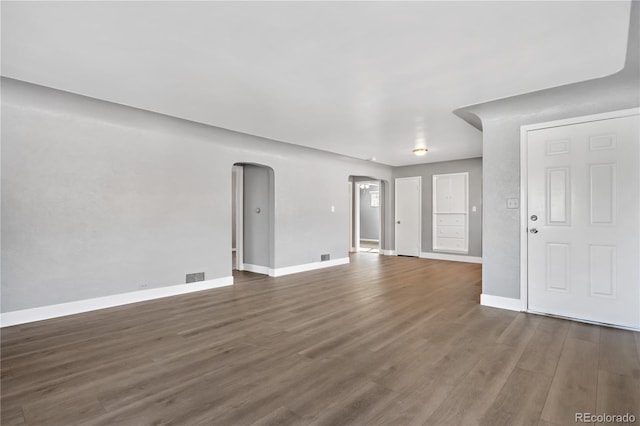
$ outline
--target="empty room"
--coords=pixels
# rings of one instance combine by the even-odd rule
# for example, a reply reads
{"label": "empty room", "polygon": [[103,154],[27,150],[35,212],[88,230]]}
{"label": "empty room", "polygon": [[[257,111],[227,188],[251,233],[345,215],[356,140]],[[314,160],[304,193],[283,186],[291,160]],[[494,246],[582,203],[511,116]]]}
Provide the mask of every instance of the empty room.
{"label": "empty room", "polygon": [[496,425],[640,424],[640,1],[479,1],[191,1],[1,1],[1,105],[0,424],[5,425]]}

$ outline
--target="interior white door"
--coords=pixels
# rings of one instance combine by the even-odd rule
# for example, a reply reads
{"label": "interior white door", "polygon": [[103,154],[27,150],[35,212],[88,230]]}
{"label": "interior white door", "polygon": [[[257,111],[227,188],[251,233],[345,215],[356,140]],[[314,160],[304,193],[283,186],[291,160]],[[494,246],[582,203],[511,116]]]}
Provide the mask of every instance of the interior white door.
{"label": "interior white door", "polygon": [[527,135],[528,175],[528,308],[533,311],[635,328],[640,327],[640,270],[638,265],[640,253],[640,201],[639,144],[640,122],[638,115],[622,117],[530,131]]}
{"label": "interior white door", "polygon": [[419,256],[421,247],[421,177],[410,177],[408,178],[397,178],[395,181],[395,213],[396,223],[395,227],[396,243],[396,252],[398,255],[413,256]]}

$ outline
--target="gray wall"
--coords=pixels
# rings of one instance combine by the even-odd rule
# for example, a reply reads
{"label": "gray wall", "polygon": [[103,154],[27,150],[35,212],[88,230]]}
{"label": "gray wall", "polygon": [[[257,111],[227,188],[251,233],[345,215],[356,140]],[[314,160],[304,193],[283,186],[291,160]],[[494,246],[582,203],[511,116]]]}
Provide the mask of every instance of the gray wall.
{"label": "gray wall", "polygon": [[520,197],[520,127],[524,125],[631,108],[640,106],[640,64],[639,59],[640,45],[640,2],[632,2],[627,58],[624,69],[611,76],[464,108],[455,112],[475,126],[483,128],[483,162],[484,208],[483,227],[484,231],[483,246],[483,293],[503,297],[520,298],[520,210],[506,208],[506,199]]}
{"label": "gray wall", "polygon": [[[394,178],[422,176],[422,252],[433,252],[432,203],[432,176],[440,174],[469,172],[469,252],[467,256],[482,257],[482,178],[483,162],[481,158],[468,159],[408,166],[394,168],[393,173]],[[471,212],[471,206],[476,206],[477,212]]]}
{"label": "gray wall", "polygon": [[[347,257],[349,246],[348,179],[351,174],[390,181],[391,167],[225,130],[13,80],[2,78],[2,233],[2,312],[23,309],[138,290],[143,283],[150,288],[184,283],[186,273],[205,271],[207,279],[231,276],[231,170],[234,163],[262,164],[273,168],[276,183],[275,200],[273,266],[278,268],[320,261],[320,254],[330,253],[332,259]],[[387,234],[383,248],[392,249]],[[385,209],[393,208],[387,199]],[[392,214],[385,217],[392,224]]]}
{"label": "gray wall", "polygon": [[274,205],[273,200],[274,174],[271,168],[252,165],[244,165],[243,170],[243,238],[244,242],[243,251],[243,262],[249,264],[268,267],[273,267],[273,220],[273,211]]}
{"label": "gray wall", "polygon": [[367,189],[359,189],[360,193],[360,239],[379,240],[380,234],[380,207],[371,207],[371,192],[376,191],[380,192],[380,186],[371,186]]}

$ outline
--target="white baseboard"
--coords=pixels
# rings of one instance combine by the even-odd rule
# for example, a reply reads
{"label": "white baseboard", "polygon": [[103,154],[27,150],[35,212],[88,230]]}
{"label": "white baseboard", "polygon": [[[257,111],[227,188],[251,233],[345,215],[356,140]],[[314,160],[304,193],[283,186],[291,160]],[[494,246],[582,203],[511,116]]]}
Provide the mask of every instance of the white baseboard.
{"label": "white baseboard", "polygon": [[298,273],[308,271],[340,265],[349,264],[351,260],[347,257],[341,258],[327,261],[317,262],[287,267],[272,269],[270,270],[269,275],[275,277]]}
{"label": "white baseboard", "polygon": [[485,306],[503,309],[515,311],[522,311],[522,303],[520,299],[509,298],[505,297],[491,295],[485,294],[481,294],[480,304]]}
{"label": "white baseboard", "polygon": [[396,251],[394,250],[380,250],[380,253],[383,255],[392,256],[396,256]]}
{"label": "white baseboard", "polygon": [[276,277],[308,271],[324,268],[346,264],[350,262],[349,257],[342,258],[326,261],[316,262],[305,264],[279,268],[271,268],[264,266],[248,264],[247,263],[243,264],[243,270],[247,271],[271,276],[272,277]]}
{"label": "white baseboard", "polygon": [[377,239],[372,239],[360,238],[360,241],[369,242],[374,242],[378,243],[380,241]]}
{"label": "white baseboard", "polygon": [[453,261],[473,263],[477,263],[482,264],[482,258],[478,257],[463,255],[452,254],[429,252],[421,252],[419,257],[422,258]]}
{"label": "white baseboard", "polygon": [[262,274],[266,275],[270,275],[270,273],[271,269],[269,267],[245,263],[243,264],[243,268],[242,270],[250,272]]}
{"label": "white baseboard", "polygon": [[188,293],[233,285],[233,276],[186,284],[182,284],[164,287],[148,289],[125,293],[46,306],[4,313],[0,314],[0,327],[4,327],[22,324],[70,315],[118,306]]}

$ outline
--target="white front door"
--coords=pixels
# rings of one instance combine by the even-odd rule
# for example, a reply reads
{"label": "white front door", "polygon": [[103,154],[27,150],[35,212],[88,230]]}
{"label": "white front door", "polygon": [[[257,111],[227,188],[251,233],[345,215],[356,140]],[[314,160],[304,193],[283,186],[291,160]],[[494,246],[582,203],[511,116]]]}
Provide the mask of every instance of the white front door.
{"label": "white front door", "polygon": [[639,115],[632,115],[529,131],[527,135],[528,199],[527,223],[528,231],[528,310],[635,328],[640,327],[640,198]]}
{"label": "white front door", "polygon": [[409,178],[397,178],[395,181],[395,213],[396,223],[395,227],[396,243],[396,255],[419,256],[421,247],[421,177],[411,177]]}

